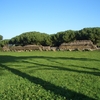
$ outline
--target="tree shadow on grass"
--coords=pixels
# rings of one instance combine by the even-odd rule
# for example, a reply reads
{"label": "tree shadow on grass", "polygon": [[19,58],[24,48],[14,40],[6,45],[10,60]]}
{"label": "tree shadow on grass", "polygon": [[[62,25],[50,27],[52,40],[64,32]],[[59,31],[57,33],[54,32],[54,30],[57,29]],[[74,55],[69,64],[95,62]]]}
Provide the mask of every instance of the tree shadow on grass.
{"label": "tree shadow on grass", "polygon": [[34,59],[44,59],[52,62],[52,60],[59,59],[68,61],[66,60],[71,60],[86,61],[95,61],[99,62],[100,60],[95,59],[83,58],[66,57],[56,57],[40,56],[22,56],[18,57],[12,56],[7,55],[6,57],[5,55],[3,56],[4,55],[0,56],[0,67],[10,71],[14,74],[19,76],[23,78],[25,78],[31,82],[37,84],[41,85],[44,89],[48,91],[49,90],[54,93],[54,94],[63,96],[67,98],[68,100],[72,99],[73,100],[96,100],[85,95],[80,93],[75,93],[77,92],[67,89],[65,89],[61,87],[55,85],[40,78],[32,76],[29,75],[16,69],[12,68],[6,66],[5,63],[9,62],[11,63],[15,63],[13,62],[18,63],[16,62],[20,63],[20,61],[23,62],[28,63],[32,63],[38,66],[52,67],[54,71],[55,69],[57,70],[61,70],[73,72],[84,73],[92,74],[93,75],[100,76],[100,73],[98,72],[97,72],[81,71],[73,69],[62,67],[64,66],[60,67],[62,66],[56,66],[44,64],[41,64],[37,62],[29,62],[24,60],[27,59],[25,60],[29,59],[27,60]]}
{"label": "tree shadow on grass", "polygon": [[13,68],[8,67],[8,66],[1,64],[0,65],[1,68],[5,68],[6,70],[10,71],[14,74],[19,76],[23,78],[25,78],[31,82],[37,84],[41,85],[44,89],[48,91],[49,90],[55,94],[56,95],[60,95],[67,98],[69,100],[96,100],[92,98],[80,93],[75,93],[77,92],[67,89],[65,89],[59,86],[57,86],[49,82],[37,77],[31,76],[25,73]]}
{"label": "tree shadow on grass", "polygon": [[95,61],[100,62],[100,60],[96,59],[91,59],[93,58],[89,59],[91,58],[83,58],[82,56],[82,58],[68,57],[57,57],[43,56],[21,56],[17,57],[13,56],[6,55],[8,56],[2,55],[0,55],[0,62],[5,63],[3,62],[7,63],[6,62],[18,61],[16,60],[20,61],[18,60],[29,59],[35,59],[33,58],[37,59],[41,59],[52,60],[52,61],[56,59],[63,60],[72,60],[85,61]]}
{"label": "tree shadow on grass", "polygon": [[[19,61],[26,63],[36,64],[34,65],[38,66],[42,66],[49,67],[46,69],[50,69],[51,66],[53,69],[53,70],[57,69],[55,70],[59,69],[57,70],[71,71],[81,73],[90,74],[98,76],[100,76],[100,72],[98,69],[98,72],[90,71],[92,72],[88,71],[83,71],[77,70],[70,68],[63,67],[63,64],[59,62],[59,64],[62,64],[62,66],[56,66],[44,64],[40,64],[40,62],[33,62],[25,61],[26,58],[26,60],[29,59],[27,60],[31,59],[29,60],[33,59],[31,60],[36,59],[43,59],[48,60],[48,61],[57,63],[58,62],[54,60],[56,59],[67,60],[72,60],[87,61],[95,61],[99,62],[99,60],[95,59],[85,58],[81,58],[67,57],[55,57],[41,56],[21,56],[17,57],[13,56],[6,55],[8,56],[2,55],[0,55],[0,63],[13,62],[18,62],[19,64]],[[80,66],[71,65],[74,67],[78,67]],[[71,66],[70,64],[69,66]]]}
{"label": "tree shadow on grass", "polygon": [[[86,74],[89,74],[97,76],[100,76],[100,71],[97,72],[91,71],[80,70],[76,70],[71,68],[67,68],[62,66],[57,66],[53,65],[41,64],[39,62],[35,62],[23,61],[23,63],[27,63],[31,64],[29,63],[36,65],[37,66],[41,66],[46,67],[48,68],[40,68],[42,69],[38,68],[36,69],[45,70],[43,69],[48,70],[60,70],[74,72]],[[78,66],[74,66],[73,64],[73,67],[80,67]],[[71,65],[70,64],[70,66],[71,66]],[[83,66],[83,68],[84,68],[84,67]]]}
{"label": "tree shadow on grass", "polygon": [[68,65],[70,66],[78,68],[89,69],[87,70],[99,71],[100,73],[100,69],[96,68],[91,68],[83,66],[73,65]]}
{"label": "tree shadow on grass", "polygon": [[0,62],[3,63],[10,62],[23,60],[28,59],[43,59],[53,62],[61,64],[60,62],[54,61],[58,59],[61,60],[67,60],[65,61],[69,60],[73,60],[84,61],[93,61],[100,62],[100,60],[91,58],[87,58],[81,57],[83,58],[69,57],[57,57],[43,56],[17,56],[19,57],[15,56],[5,55],[0,55]]}

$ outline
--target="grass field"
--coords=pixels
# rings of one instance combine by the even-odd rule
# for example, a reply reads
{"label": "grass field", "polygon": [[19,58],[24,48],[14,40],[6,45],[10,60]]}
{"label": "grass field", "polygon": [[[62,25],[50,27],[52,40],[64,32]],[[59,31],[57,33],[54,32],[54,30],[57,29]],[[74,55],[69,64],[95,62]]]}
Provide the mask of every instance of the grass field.
{"label": "grass field", "polygon": [[56,51],[58,52],[48,51],[43,52],[37,51],[33,51],[35,52],[0,52],[0,100],[100,100],[100,51],[94,51],[88,52],[90,51],[83,52],[75,51],[69,52],[71,51]]}

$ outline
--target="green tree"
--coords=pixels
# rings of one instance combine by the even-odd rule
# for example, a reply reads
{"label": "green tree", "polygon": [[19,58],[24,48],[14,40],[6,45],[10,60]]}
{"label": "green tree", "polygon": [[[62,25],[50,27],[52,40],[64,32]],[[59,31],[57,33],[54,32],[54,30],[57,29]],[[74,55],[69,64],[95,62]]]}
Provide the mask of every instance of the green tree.
{"label": "green tree", "polygon": [[75,40],[75,35],[74,31],[70,30],[66,31],[65,31],[63,35],[63,41],[65,42],[69,42]]}
{"label": "green tree", "polygon": [[58,46],[62,44],[60,43],[66,42],[70,42],[76,40],[91,40],[94,44],[98,45],[96,44],[100,44],[100,29],[99,27],[95,27],[93,28],[84,28],[80,30],[75,31],[71,30],[64,31],[60,32],[58,32],[55,34],[51,34],[51,35],[44,33],[37,32],[35,31],[31,32],[27,32],[23,33],[18,36],[14,37],[11,39],[10,39],[9,43],[11,44],[20,45],[24,45],[33,44],[40,45],[49,46],[47,45],[54,46]]}
{"label": "green tree", "polygon": [[3,40],[3,36],[1,34],[0,36],[0,40]]}
{"label": "green tree", "polygon": [[9,40],[7,39],[3,40],[0,41],[0,46],[3,47],[4,46],[8,46],[9,42]]}

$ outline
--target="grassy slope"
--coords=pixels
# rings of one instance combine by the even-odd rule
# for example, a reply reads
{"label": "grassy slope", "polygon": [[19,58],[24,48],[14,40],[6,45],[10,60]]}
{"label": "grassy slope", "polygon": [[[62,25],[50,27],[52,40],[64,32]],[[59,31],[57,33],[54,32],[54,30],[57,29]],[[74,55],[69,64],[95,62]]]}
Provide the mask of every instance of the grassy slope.
{"label": "grassy slope", "polygon": [[4,52],[0,52],[0,100],[6,100],[4,99],[11,100],[16,100],[14,99],[21,100],[69,100],[95,100],[95,99],[99,100],[100,98],[99,93],[100,95],[100,53],[99,51],[87,52],[45,52],[34,51],[36,52]]}

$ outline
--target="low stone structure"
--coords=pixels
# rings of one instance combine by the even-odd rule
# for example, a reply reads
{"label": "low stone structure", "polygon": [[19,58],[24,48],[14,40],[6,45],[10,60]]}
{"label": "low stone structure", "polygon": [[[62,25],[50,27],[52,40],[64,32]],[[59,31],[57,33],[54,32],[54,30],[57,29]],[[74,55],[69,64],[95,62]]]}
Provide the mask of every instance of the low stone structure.
{"label": "low stone structure", "polygon": [[13,46],[9,47],[10,51],[24,51],[23,47],[21,46]]}
{"label": "low stone structure", "polygon": [[78,40],[73,42],[67,43],[63,43],[58,47],[43,46],[41,45],[32,45],[18,46],[5,46],[1,49],[4,51],[15,51],[19,52],[26,51],[33,51],[37,50],[42,51],[51,51],[64,50],[62,51],[69,50],[69,51],[76,50],[89,50],[90,51],[95,50],[98,48],[91,42],[93,41],[87,40]]}
{"label": "low stone structure", "polygon": [[23,46],[24,51],[29,51],[40,50],[40,46],[41,47],[43,46],[35,45],[25,45],[27,46]]}
{"label": "low stone structure", "polygon": [[7,46],[5,46],[1,49],[4,51],[10,51],[9,47]]}
{"label": "low stone structure", "polygon": [[29,51],[40,50],[42,46],[40,45],[27,45],[25,46],[15,46],[5,47],[4,46],[2,50],[5,51],[16,51],[20,52],[25,51]]}
{"label": "low stone structure", "polygon": [[98,48],[91,42],[93,41],[87,40],[78,40],[73,42],[67,43],[62,43],[59,47],[60,50],[71,50],[69,51],[76,50],[91,50],[92,49],[93,50]]}
{"label": "low stone structure", "polygon": [[59,50],[59,47],[50,47],[51,52],[52,51],[56,51]]}
{"label": "low stone structure", "polygon": [[41,49],[44,51],[50,51],[50,49],[51,51],[50,46],[43,46]]}

